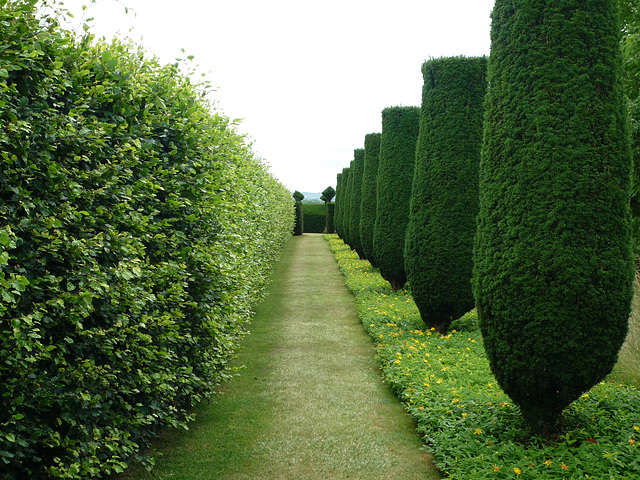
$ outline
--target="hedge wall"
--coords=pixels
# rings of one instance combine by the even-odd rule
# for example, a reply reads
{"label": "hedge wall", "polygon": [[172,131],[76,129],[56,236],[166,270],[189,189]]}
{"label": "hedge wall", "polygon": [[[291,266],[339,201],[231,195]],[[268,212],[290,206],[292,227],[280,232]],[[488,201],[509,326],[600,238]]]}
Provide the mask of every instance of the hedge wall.
{"label": "hedge wall", "polygon": [[617,0],[548,2],[497,0],[493,13],[483,152],[480,168],[480,209],[475,254],[474,288],[484,340],[491,367],[500,385],[534,427],[547,429],[555,422],[563,409],[610,372],[627,332],[627,322],[632,294],[633,260],[630,245],[630,215],[629,210],[631,161],[625,111],[619,78],[621,71]]}
{"label": "hedge wall", "polygon": [[405,248],[405,268],[413,297],[426,325],[444,333],[451,322],[471,310],[475,303],[471,287],[473,260],[472,254],[478,208],[478,168],[482,140],[483,104],[486,87],[486,58],[453,57],[430,60],[424,63],[422,70],[424,81],[420,126]]}
{"label": "hedge wall", "polygon": [[226,366],[275,259],[294,228],[290,194],[253,155],[232,123],[203,99],[207,85],[194,85],[177,65],[164,65],[119,42],[92,44],[91,36],[74,42],[73,35],[61,30],[52,17],[37,18],[33,1],[0,1],[0,163],[0,266],[0,357],[0,479],[96,478],[122,471],[160,427],[186,425],[192,408],[229,375]]}
{"label": "hedge wall", "polygon": [[324,233],[326,227],[327,211],[327,205],[323,203],[303,203],[304,213],[304,233]]}

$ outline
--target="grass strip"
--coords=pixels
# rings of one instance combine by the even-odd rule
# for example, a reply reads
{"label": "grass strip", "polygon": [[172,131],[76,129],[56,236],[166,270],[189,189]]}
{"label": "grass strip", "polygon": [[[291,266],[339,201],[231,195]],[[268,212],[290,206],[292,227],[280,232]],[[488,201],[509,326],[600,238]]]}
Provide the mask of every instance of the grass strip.
{"label": "grass strip", "polygon": [[169,432],[161,440],[157,448],[161,453],[152,472],[137,470],[118,478],[131,480],[258,479],[369,479],[428,480],[440,477],[415,430],[415,425],[389,387],[383,382],[371,339],[364,330],[355,312],[355,301],[346,286],[323,236],[306,234],[291,239],[276,266],[265,300],[258,306],[248,335],[244,338],[235,365],[245,365],[237,377],[226,383],[211,403],[200,408],[195,422],[187,432]]}
{"label": "grass strip", "polygon": [[374,340],[385,377],[412,416],[435,458],[436,464],[450,480],[516,479],[546,480],[597,479],[631,480],[640,478],[640,390],[608,381],[599,384],[566,409],[563,415],[563,432],[555,438],[549,439],[532,436],[525,426],[517,408],[501,390],[494,379],[485,355],[476,312],[472,311],[452,324],[450,333],[445,336],[436,335],[432,329],[427,331],[407,288],[394,293],[389,285],[367,261],[363,261],[334,234],[327,237],[348,287],[356,296],[356,307],[362,323]]}

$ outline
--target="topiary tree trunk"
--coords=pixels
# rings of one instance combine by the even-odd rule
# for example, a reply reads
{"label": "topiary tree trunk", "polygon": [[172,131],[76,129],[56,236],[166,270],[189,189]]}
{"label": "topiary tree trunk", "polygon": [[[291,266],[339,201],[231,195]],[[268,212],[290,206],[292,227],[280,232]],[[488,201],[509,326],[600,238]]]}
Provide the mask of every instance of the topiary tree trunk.
{"label": "topiary tree trunk", "polygon": [[381,133],[374,133],[365,135],[365,146],[364,166],[362,182],[360,225],[360,238],[364,256],[374,267],[378,267],[375,258],[373,244],[373,235],[375,224],[377,204],[377,178],[379,159]]}
{"label": "topiary tree trunk", "polygon": [[416,143],[419,129],[420,107],[393,107],[382,110],[382,128],[379,165],[377,180],[377,198],[376,221],[374,229],[374,254],[382,277],[389,281],[394,291],[402,288],[406,282],[406,274],[404,268],[404,242],[409,213],[409,205],[415,160]]}
{"label": "topiary tree trunk", "polygon": [[493,13],[483,149],[480,171],[480,206],[475,251],[474,289],[485,345],[492,369],[503,390],[515,401],[530,424],[543,433],[552,427],[564,408],[608,374],[616,362],[618,350],[625,339],[632,292],[633,262],[630,246],[630,148],[619,76],[621,72],[617,0],[583,1],[497,0]]}
{"label": "topiary tree trunk", "polygon": [[422,70],[424,81],[420,127],[405,249],[405,268],[414,300],[426,325],[444,333],[451,322],[473,308],[475,303],[471,287],[473,260],[472,253],[478,207],[478,167],[482,140],[483,102],[486,89],[486,58],[472,58],[456,57],[436,59],[424,63]]}

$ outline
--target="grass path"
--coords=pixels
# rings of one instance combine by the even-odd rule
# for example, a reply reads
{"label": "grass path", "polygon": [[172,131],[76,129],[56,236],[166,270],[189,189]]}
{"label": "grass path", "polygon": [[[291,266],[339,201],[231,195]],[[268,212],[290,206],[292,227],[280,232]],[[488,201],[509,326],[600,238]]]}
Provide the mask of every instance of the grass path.
{"label": "grass path", "polygon": [[267,297],[259,306],[237,360],[238,364],[246,365],[240,376],[224,385],[219,396],[199,409],[197,420],[188,432],[168,434],[157,447],[162,453],[153,472],[132,472],[120,478],[129,480],[198,479],[234,480],[253,479],[324,479],[428,480],[440,478],[414,429],[413,422],[389,388],[382,381],[371,339],[365,332],[355,312],[355,300],[345,287],[343,278],[323,236],[306,234],[291,239],[275,269]]}

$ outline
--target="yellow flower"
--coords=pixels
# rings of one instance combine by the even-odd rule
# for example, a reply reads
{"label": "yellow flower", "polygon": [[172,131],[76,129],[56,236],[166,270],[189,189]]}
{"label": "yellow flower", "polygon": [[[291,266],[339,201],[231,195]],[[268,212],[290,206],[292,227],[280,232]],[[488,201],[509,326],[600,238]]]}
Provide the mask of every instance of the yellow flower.
{"label": "yellow flower", "polygon": [[477,428],[474,433],[475,434],[482,434],[482,430],[479,428]]}
{"label": "yellow flower", "polygon": [[549,459],[548,459],[543,463],[548,466],[552,465],[552,461]]}
{"label": "yellow flower", "polygon": [[563,462],[561,462],[561,467],[563,470],[567,470],[570,468]]}
{"label": "yellow flower", "polygon": [[496,465],[494,463],[493,470],[495,472],[500,472],[500,468]]}
{"label": "yellow flower", "polygon": [[516,467],[515,466],[514,471],[516,475],[520,475],[522,472],[520,468]]}
{"label": "yellow flower", "polygon": [[633,427],[635,431],[640,431],[640,426],[633,425],[635,426]]}

